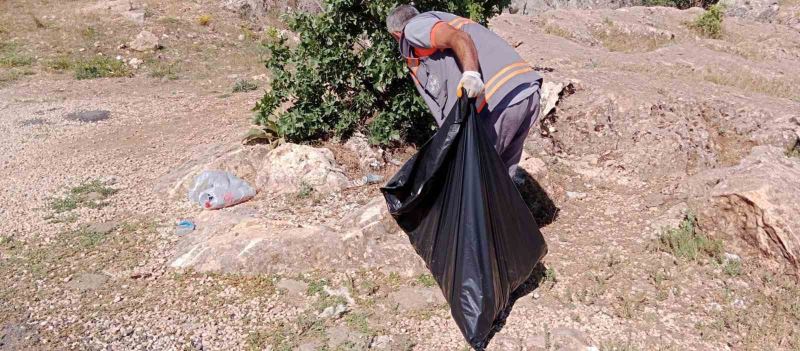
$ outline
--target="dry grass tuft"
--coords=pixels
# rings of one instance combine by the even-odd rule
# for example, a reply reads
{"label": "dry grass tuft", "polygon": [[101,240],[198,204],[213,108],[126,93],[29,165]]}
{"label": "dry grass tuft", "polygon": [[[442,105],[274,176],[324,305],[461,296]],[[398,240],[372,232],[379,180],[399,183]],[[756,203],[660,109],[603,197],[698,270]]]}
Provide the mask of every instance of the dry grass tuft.
{"label": "dry grass tuft", "polygon": [[793,144],[788,147],[787,148],[786,152],[786,156],[792,158],[796,158],[800,159],[800,139],[798,139]]}
{"label": "dry grass tuft", "polygon": [[199,16],[197,20],[198,24],[203,25],[201,26],[206,26],[210,24],[212,20],[212,16],[208,15],[209,14],[206,14]]}
{"label": "dry grass tuft", "polygon": [[574,35],[570,32],[564,29],[559,26],[554,24],[549,23],[544,26],[544,32],[547,34],[562,37],[571,40],[575,39]]}
{"label": "dry grass tuft", "polygon": [[755,92],[770,96],[800,101],[800,79],[778,78],[766,77],[763,75],[753,73],[746,69],[741,67],[734,71],[723,72],[712,70],[708,70],[701,76],[704,80],[715,84],[733,87],[747,91]]}
{"label": "dry grass tuft", "polygon": [[175,80],[180,78],[179,74],[180,70],[180,65],[175,62],[163,61],[155,59],[146,61],[146,66],[149,67],[149,76],[155,78],[159,78],[171,80]]}
{"label": "dry grass tuft", "polygon": [[649,52],[668,45],[674,41],[671,35],[653,33],[644,35],[627,30],[606,18],[602,27],[598,28],[593,31],[593,36],[600,41],[605,48],[613,52],[623,52],[627,53],[642,52]]}

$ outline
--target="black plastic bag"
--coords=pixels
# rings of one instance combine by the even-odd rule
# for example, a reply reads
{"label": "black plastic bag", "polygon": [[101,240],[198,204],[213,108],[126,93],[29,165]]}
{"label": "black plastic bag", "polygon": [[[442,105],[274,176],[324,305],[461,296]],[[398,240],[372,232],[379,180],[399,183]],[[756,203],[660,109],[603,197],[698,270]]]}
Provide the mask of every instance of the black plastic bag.
{"label": "black plastic bag", "polygon": [[483,125],[479,121],[472,101],[461,99],[437,132],[398,172],[382,189],[390,212],[408,236],[417,253],[423,258],[450,305],[452,315],[466,339],[475,348],[482,349],[496,319],[507,306],[511,293],[529,278],[537,264],[547,251],[547,246],[534,219],[494,148],[487,140]]}

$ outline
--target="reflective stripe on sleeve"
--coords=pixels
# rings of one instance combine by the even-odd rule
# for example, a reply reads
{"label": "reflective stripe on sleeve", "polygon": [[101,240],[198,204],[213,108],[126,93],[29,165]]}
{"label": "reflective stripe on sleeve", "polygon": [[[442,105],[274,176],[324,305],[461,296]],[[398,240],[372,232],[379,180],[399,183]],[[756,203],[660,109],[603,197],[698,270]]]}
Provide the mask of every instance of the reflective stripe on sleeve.
{"label": "reflective stripe on sleeve", "polygon": [[471,20],[466,18],[460,17],[458,17],[448,22],[448,24],[459,30],[466,24],[474,23],[476,23]]}
{"label": "reflective stripe on sleeve", "polygon": [[501,87],[512,78],[524,73],[533,71],[533,68],[530,67],[527,62],[516,62],[518,63],[510,64],[498,72],[485,84],[484,93],[482,96],[482,100],[477,109],[478,113],[484,108],[488,101],[497,91]]}

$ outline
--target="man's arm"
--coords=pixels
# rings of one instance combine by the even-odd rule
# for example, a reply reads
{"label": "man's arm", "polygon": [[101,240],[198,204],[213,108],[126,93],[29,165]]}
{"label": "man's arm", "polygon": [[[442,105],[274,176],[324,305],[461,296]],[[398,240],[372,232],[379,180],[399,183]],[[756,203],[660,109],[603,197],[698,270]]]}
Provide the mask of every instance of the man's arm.
{"label": "man's arm", "polygon": [[481,76],[477,50],[471,37],[467,33],[457,29],[433,16],[422,14],[409,21],[404,30],[407,39],[414,47],[430,49],[451,49],[462,70],[462,76],[456,94],[460,97],[462,93],[462,87],[466,92],[468,97],[473,98],[479,95],[483,90],[483,82]]}
{"label": "man's arm", "polygon": [[471,98],[477,97],[483,90],[484,86],[480,72],[477,50],[471,38],[467,33],[457,29],[448,24],[443,22],[438,22],[431,30],[431,40],[432,46],[439,48],[448,48],[452,50],[460,64],[463,72],[458,88],[457,94],[460,98],[463,88],[466,92],[467,96]]}
{"label": "man's arm", "polygon": [[457,29],[444,22],[439,22],[431,29],[431,43],[433,47],[444,49],[449,48],[453,51],[463,71],[471,71],[480,72],[477,50],[471,38],[467,33]]}

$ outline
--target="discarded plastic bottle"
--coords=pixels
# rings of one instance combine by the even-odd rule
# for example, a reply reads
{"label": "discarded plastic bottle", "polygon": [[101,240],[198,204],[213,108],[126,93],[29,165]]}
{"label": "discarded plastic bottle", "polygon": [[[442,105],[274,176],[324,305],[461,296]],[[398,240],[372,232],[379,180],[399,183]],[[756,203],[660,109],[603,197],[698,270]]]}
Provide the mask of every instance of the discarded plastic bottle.
{"label": "discarded plastic bottle", "polygon": [[245,181],[228,172],[220,171],[205,171],[196,178],[194,183],[188,194],[190,201],[197,203],[205,209],[218,209],[235,205],[248,200],[255,196],[256,190]]}

